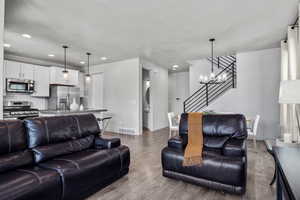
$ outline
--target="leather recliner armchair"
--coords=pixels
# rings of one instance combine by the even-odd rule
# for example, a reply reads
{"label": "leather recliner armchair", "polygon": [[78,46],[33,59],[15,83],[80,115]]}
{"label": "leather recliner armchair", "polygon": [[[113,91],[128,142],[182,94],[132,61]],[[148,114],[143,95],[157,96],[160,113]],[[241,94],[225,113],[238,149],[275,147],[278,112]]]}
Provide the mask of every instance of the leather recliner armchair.
{"label": "leather recliner armchair", "polygon": [[93,193],[124,175],[128,173],[130,158],[128,146],[120,145],[120,139],[105,139],[99,136],[100,130],[95,116],[91,114],[84,115],[55,117],[48,117],[29,119],[24,122],[19,120],[15,121],[0,121],[0,200],[72,200],[83,199]]}
{"label": "leather recliner armchair", "polygon": [[180,180],[217,190],[221,190],[229,193],[242,194],[246,192],[247,168],[247,151],[246,142],[247,134],[246,121],[244,116],[239,114],[229,115],[220,115],[216,114],[203,116],[203,134],[204,138],[203,161],[201,165],[185,167],[182,166],[184,155],[184,151],[188,141],[188,114],[184,113],[181,117],[179,132],[179,136],[168,139],[168,146],[162,150],[162,160],[163,176]]}

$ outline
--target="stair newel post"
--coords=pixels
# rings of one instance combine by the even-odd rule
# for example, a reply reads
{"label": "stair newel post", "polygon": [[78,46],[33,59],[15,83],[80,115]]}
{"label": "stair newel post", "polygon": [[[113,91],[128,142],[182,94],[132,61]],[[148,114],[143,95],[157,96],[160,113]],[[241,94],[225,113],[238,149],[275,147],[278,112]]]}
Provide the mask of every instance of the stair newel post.
{"label": "stair newel post", "polygon": [[206,94],[206,106],[210,105],[209,104],[208,97],[208,83],[205,84]]}
{"label": "stair newel post", "polygon": [[235,63],[232,63],[232,87],[235,88],[235,76],[234,69]]}

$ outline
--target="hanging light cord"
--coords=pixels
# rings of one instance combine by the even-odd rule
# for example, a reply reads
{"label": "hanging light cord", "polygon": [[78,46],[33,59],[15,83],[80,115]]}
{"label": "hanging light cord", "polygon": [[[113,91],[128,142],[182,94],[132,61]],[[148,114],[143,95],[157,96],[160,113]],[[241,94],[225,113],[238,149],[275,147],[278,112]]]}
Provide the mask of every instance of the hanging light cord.
{"label": "hanging light cord", "polygon": [[89,67],[89,60],[91,53],[87,52],[89,53],[86,53],[88,57],[88,63],[87,61],[88,69],[88,76],[90,74]]}
{"label": "hanging light cord", "polygon": [[69,47],[65,45],[63,46],[64,50],[64,71],[67,71],[67,67],[66,54],[66,49]]}
{"label": "hanging light cord", "polygon": [[213,43],[215,40],[213,37],[211,40],[210,38],[211,46],[211,70],[212,74],[214,69],[213,68],[213,60],[214,56],[213,58],[214,54],[214,47]]}

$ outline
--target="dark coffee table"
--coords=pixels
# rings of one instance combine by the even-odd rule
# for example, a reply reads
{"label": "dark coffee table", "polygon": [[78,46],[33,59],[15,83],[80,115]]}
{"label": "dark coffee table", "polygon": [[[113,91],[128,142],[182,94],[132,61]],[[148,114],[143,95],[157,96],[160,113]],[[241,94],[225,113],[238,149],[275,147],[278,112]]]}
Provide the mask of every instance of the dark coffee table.
{"label": "dark coffee table", "polygon": [[[268,140],[264,140],[264,142],[266,146],[267,151],[271,154],[274,160],[275,163],[275,159],[274,154],[273,147],[300,147],[300,144],[298,143],[284,143],[283,141],[277,142],[276,143],[276,139],[266,139]],[[274,174],[272,180],[271,179],[270,185],[273,185],[276,179],[276,168],[275,166]]]}

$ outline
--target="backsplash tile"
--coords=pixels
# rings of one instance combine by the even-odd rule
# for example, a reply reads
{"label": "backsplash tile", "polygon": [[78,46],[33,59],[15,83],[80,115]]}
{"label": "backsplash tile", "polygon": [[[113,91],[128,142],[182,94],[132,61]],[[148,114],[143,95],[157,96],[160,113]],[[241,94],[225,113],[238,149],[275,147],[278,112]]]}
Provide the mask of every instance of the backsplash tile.
{"label": "backsplash tile", "polygon": [[8,93],[7,93],[5,97],[4,95],[4,101],[28,101],[32,102],[32,108],[36,108],[40,110],[43,110],[48,109],[48,98],[38,97],[32,97],[31,95],[27,94]]}

